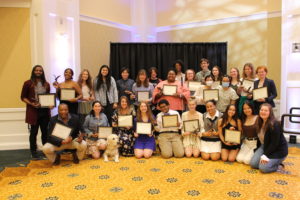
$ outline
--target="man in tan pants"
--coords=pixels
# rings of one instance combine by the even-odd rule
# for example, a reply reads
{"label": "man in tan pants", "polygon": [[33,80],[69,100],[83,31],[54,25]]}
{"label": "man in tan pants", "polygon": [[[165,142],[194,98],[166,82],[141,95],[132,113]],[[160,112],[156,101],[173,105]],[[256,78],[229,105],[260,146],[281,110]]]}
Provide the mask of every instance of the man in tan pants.
{"label": "man in tan pants", "polygon": [[[66,149],[74,149],[77,151],[73,153],[73,163],[77,164],[83,159],[87,146],[86,142],[82,138],[79,133],[80,127],[79,118],[75,115],[69,114],[68,107],[66,104],[60,104],[58,107],[58,115],[52,117],[49,123],[48,130],[48,139],[47,143],[43,147],[43,151],[46,156],[53,165],[59,165],[60,161],[60,155],[55,152],[60,151]],[[72,128],[70,135],[65,139],[61,139],[52,135],[52,132],[57,122],[68,127]]]}
{"label": "man in tan pants", "polygon": [[[171,110],[169,108],[169,103],[167,100],[163,99],[164,100],[159,101],[158,105],[161,111],[157,116],[157,119],[158,129],[160,133],[158,137],[158,141],[161,152],[162,157],[165,158],[169,158],[173,156],[174,154],[174,156],[179,158],[184,156],[184,150],[182,141],[182,137],[180,134],[179,128],[181,127],[181,119],[179,114],[177,111]],[[176,115],[178,116],[178,120],[177,127],[171,127],[167,128],[163,126],[163,122],[162,118],[166,115]]]}

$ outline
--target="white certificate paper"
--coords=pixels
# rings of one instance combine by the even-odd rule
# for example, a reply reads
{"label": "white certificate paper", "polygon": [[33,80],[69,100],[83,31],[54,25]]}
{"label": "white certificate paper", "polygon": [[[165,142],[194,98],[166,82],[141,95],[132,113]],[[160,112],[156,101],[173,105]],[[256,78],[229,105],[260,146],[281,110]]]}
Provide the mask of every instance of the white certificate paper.
{"label": "white certificate paper", "polygon": [[240,144],[241,136],[241,132],[236,130],[233,130],[225,129],[225,141],[228,142],[233,143]]}
{"label": "white certificate paper", "polygon": [[70,136],[70,135],[72,131],[72,129],[71,128],[66,126],[59,123],[56,123],[52,132],[52,136],[53,136],[63,139],[63,140]]}
{"label": "white certificate paper", "polygon": [[104,127],[98,126],[98,138],[106,138],[110,135],[111,135],[113,131],[112,132],[112,127]]}
{"label": "white certificate paper", "polygon": [[67,101],[71,99],[75,98],[75,89],[67,88],[62,88],[60,92],[61,92],[60,99],[61,100],[67,100]]}
{"label": "white certificate paper", "polygon": [[163,85],[163,95],[167,96],[171,96],[175,94],[176,92],[177,94],[177,85]]}
{"label": "white certificate paper", "polygon": [[200,127],[199,123],[200,124],[198,119],[194,119],[196,120],[189,120],[183,121],[184,131],[187,132],[200,132]]}
{"label": "white certificate paper", "polygon": [[244,81],[243,79],[242,85],[244,86],[245,90],[248,90],[253,89],[254,85],[254,81],[249,80],[245,79]]}
{"label": "white certificate paper", "polygon": [[133,116],[131,115],[118,115],[118,127],[132,127],[133,125]]}
{"label": "white certificate paper", "polygon": [[253,100],[256,100],[262,98],[267,98],[268,96],[268,94],[267,87],[261,87],[263,88],[254,89],[253,92]]}
{"label": "white certificate paper", "polygon": [[202,84],[200,83],[202,82],[193,81],[189,81],[188,86],[190,91],[195,91],[199,88],[200,88]]}
{"label": "white certificate paper", "polygon": [[219,97],[219,90],[217,89],[204,89],[203,92],[203,99],[206,103],[206,101],[214,99],[216,101],[218,101]]}
{"label": "white certificate paper", "polygon": [[138,90],[137,95],[138,102],[146,101],[149,100],[150,95],[149,92],[150,91],[139,91]]}
{"label": "white certificate paper", "polygon": [[141,122],[137,122],[136,127],[136,133],[141,134],[151,134],[152,132],[152,124],[150,123]]}
{"label": "white certificate paper", "polygon": [[163,114],[162,119],[163,128],[176,127],[178,127],[178,115],[164,115]]}
{"label": "white certificate paper", "polygon": [[41,94],[39,95],[38,96],[38,100],[42,108],[43,107],[54,107],[56,106],[55,95],[56,94]]}

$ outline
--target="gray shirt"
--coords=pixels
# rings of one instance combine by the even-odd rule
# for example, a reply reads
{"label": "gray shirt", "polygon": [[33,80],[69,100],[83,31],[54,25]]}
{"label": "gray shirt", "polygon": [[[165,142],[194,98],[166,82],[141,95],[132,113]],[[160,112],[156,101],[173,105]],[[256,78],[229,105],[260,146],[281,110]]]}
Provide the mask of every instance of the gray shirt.
{"label": "gray shirt", "polygon": [[202,83],[204,83],[205,78],[206,76],[211,74],[211,71],[209,70],[205,72],[202,70],[196,73],[196,80]]}
{"label": "gray shirt", "polygon": [[113,77],[111,77],[111,84],[108,92],[107,89],[106,84],[102,84],[99,89],[99,90],[96,89],[98,78],[95,79],[93,85],[95,93],[95,99],[99,101],[100,101],[102,106],[107,106],[107,98],[108,96],[108,101],[110,104],[117,103],[118,101],[118,93],[116,83]]}

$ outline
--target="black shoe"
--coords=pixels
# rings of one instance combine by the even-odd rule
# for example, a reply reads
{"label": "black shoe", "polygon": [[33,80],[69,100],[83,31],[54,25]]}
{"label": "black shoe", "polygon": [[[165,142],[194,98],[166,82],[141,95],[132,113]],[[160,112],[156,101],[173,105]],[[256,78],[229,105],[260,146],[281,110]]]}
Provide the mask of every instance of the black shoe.
{"label": "black shoe", "polygon": [[36,151],[32,151],[34,152],[31,152],[31,160],[40,160],[40,158]]}
{"label": "black shoe", "polygon": [[53,163],[54,166],[56,166],[60,164],[60,156],[61,158],[60,154],[56,154],[56,157],[54,162]]}
{"label": "black shoe", "polygon": [[72,152],[73,158],[73,163],[75,164],[79,164],[79,160],[77,155],[76,152]]}

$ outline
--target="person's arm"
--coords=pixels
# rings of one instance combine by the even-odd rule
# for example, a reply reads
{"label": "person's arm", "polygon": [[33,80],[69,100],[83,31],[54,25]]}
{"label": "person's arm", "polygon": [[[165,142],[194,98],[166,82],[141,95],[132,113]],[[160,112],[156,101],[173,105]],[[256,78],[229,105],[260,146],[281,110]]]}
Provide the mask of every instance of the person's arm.
{"label": "person's arm", "polygon": [[154,89],[154,88],[153,84],[149,83],[149,89],[150,87],[149,96],[149,102],[152,102],[152,96]]}
{"label": "person's arm", "polygon": [[78,96],[73,99],[70,99],[70,102],[76,102],[83,97],[81,88],[80,87],[78,84],[79,83],[73,82],[73,87],[78,95]]}
{"label": "person's arm", "polygon": [[[267,157],[269,157],[271,153],[275,152],[278,147],[280,142],[281,128],[281,127],[279,122],[275,122],[272,127],[267,130],[269,132],[267,133],[266,131],[266,134],[271,134],[267,136],[269,137],[270,137],[270,143],[266,144],[265,142],[264,146],[264,155]],[[267,135],[265,135],[266,138]]]}
{"label": "person's arm", "polygon": [[199,137],[203,136],[202,135],[205,131],[204,126],[203,115],[201,114],[199,114],[200,129],[200,132]]}
{"label": "person's arm", "polygon": [[230,94],[231,98],[230,96],[231,99],[230,104],[235,104],[236,100],[240,98],[239,97],[234,89],[230,88],[231,92],[231,96]]}
{"label": "person's arm", "polygon": [[273,101],[273,98],[274,100],[277,96],[277,91],[276,86],[274,82],[274,81],[269,79],[270,85],[269,83],[269,87],[268,89],[270,90],[270,94],[272,94],[267,98],[267,102],[269,102]]}
{"label": "person's arm", "polygon": [[47,136],[47,142],[48,142],[56,146],[60,147],[62,144],[62,142],[63,140],[56,137],[54,137],[52,136],[52,132],[54,128],[54,127],[57,122],[56,118],[51,118],[48,125]]}
{"label": "person's arm", "polygon": [[116,85],[116,83],[113,77],[111,77],[111,86],[113,90],[113,95],[112,93],[113,97],[113,107],[114,109],[117,108],[118,98],[118,91]]}
{"label": "person's arm", "polygon": [[34,102],[33,102],[30,100],[28,95],[30,91],[30,84],[27,80],[23,85],[21,93],[21,100],[25,103],[36,108],[38,107],[38,104]]}
{"label": "person's arm", "polygon": [[[188,132],[185,132],[185,129],[183,125],[182,124],[181,133],[183,136],[189,135],[192,133]],[[182,116],[182,121],[185,121],[186,119],[186,113],[183,113]]]}
{"label": "person's arm", "polygon": [[86,133],[88,137],[92,137],[91,136],[93,133],[94,132],[89,129],[90,118],[90,115],[88,115],[88,117],[87,115],[83,124],[83,128],[85,135]]}
{"label": "person's arm", "polygon": [[162,82],[160,83],[154,88],[152,96],[152,100],[155,105],[162,96],[163,96],[162,89]]}
{"label": "person's arm", "polygon": [[187,102],[189,100],[190,96],[190,91],[186,85],[187,84],[183,84],[182,89],[182,93],[181,98],[186,100]]}

